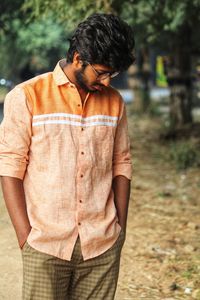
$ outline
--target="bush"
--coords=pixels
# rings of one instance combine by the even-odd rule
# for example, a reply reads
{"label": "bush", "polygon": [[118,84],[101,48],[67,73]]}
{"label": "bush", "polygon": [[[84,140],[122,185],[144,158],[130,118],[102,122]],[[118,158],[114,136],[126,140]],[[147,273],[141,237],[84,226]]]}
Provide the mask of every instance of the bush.
{"label": "bush", "polygon": [[148,113],[149,113],[151,117],[155,117],[163,115],[162,114],[161,110],[160,112],[160,107],[157,103],[151,102],[148,107]]}
{"label": "bush", "polygon": [[169,158],[176,164],[176,168],[179,170],[183,170],[193,166],[194,167],[196,167],[200,165],[200,152],[196,149],[195,145],[190,142],[187,142],[183,141],[185,142],[180,142],[172,143],[170,146]]}

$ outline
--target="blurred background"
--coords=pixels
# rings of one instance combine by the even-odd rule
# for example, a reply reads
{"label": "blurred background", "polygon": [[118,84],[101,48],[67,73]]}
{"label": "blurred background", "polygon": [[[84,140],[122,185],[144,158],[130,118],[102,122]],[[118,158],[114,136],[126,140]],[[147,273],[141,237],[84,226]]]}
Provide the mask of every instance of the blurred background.
{"label": "blurred background", "polygon": [[[200,299],[200,261],[199,242],[200,220],[199,216],[200,198],[200,37],[200,0],[73,0],[6,0],[1,0],[0,7],[0,122],[3,117],[3,104],[6,93],[18,83],[33,77],[41,73],[53,70],[58,60],[65,57],[70,35],[79,22],[94,12],[102,12],[118,14],[134,28],[136,44],[135,50],[136,62],[128,71],[118,76],[112,83],[121,93],[126,103],[134,171],[126,242],[123,251],[119,283],[116,300],[131,299],[161,299]],[[0,207],[0,271],[0,299],[20,299],[21,281],[21,259],[15,236],[1,196]]]}

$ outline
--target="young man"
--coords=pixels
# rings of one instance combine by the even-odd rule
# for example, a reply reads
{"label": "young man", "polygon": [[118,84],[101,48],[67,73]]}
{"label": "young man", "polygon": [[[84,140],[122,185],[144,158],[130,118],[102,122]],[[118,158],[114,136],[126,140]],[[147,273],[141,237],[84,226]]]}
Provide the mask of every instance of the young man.
{"label": "young man", "polygon": [[22,253],[24,270],[23,289],[23,299],[42,300],[84,300],[88,299],[105,300],[114,299],[118,276],[121,251],[125,238],[127,214],[130,191],[131,161],[124,102],[118,92],[110,86],[110,80],[120,72],[127,69],[134,61],[133,52],[134,40],[131,28],[116,16],[107,14],[95,14],[79,24],[72,37],[66,59],[59,62],[54,71],[38,76],[15,87],[7,96],[5,102],[4,118],[0,131],[0,172],[5,202],[15,229]]}

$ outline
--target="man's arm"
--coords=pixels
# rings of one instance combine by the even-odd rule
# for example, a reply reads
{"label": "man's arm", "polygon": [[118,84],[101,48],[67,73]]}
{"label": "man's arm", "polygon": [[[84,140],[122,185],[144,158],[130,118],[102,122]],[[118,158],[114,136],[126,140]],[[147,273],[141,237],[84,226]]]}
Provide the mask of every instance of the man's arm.
{"label": "man's arm", "polygon": [[23,185],[23,181],[17,178],[8,177],[4,175],[1,179],[2,188],[5,201],[10,217],[17,235],[18,241],[20,248],[22,248],[27,239],[28,236],[30,232],[31,228],[27,213],[26,206],[24,191]]}
{"label": "man's arm", "polygon": [[29,222],[26,209],[26,205],[23,185],[23,181],[29,159],[28,153],[31,141],[32,131],[31,122],[32,124],[32,115],[24,89],[18,86],[8,93],[5,99],[4,106],[4,117],[0,127],[0,173],[3,192],[7,208],[16,232],[20,246],[22,247],[27,238],[31,228]]}
{"label": "man's arm", "polygon": [[114,198],[115,204],[117,211],[119,222],[120,225],[125,234],[126,234],[126,227],[127,219],[128,209],[130,194],[130,180],[128,179],[124,176],[118,175],[120,176],[116,176],[113,180],[113,185],[112,185],[114,193]]}
{"label": "man's arm", "polygon": [[113,177],[112,186],[114,193],[114,199],[120,225],[125,234],[126,232],[126,226],[129,200],[130,196],[130,185],[132,174],[132,168],[130,147],[130,143],[128,135],[128,129],[126,113],[125,106],[123,106],[122,114],[118,125],[115,138],[115,142],[113,156]]}

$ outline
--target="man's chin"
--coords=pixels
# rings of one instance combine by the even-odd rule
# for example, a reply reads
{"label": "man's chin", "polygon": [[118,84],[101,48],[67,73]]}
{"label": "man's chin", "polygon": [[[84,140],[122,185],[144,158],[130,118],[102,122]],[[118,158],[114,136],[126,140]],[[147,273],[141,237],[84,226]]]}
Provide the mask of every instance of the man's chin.
{"label": "man's chin", "polygon": [[96,92],[101,92],[103,88],[104,87],[99,85],[96,85],[92,86],[92,87],[91,91]]}
{"label": "man's chin", "polygon": [[99,91],[97,89],[89,88],[85,88],[85,90],[84,88],[85,92],[90,93],[95,93]]}
{"label": "man's chin", "polygon": [[91,87],[84,90],[91,93],[96,93],[100,91],[101,90],[94,87]]}

